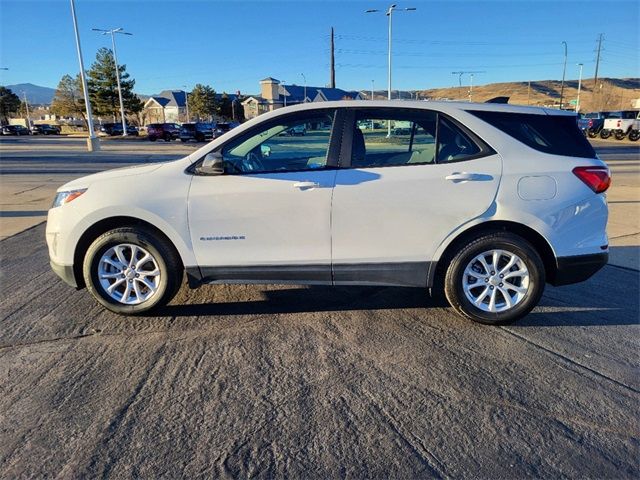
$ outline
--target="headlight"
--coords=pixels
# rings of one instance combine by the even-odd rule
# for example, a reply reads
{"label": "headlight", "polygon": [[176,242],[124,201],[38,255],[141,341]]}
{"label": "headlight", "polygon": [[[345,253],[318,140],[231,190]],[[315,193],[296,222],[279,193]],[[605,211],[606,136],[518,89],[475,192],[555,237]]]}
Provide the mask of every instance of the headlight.
{"label": "headlight", "polygon": [[68,203],[74,200],[80,196],[88,190],[85,188],[83,189],[79,189],[67,191],[59,192],[57,193],[53,203],[52,208],[55,208]]}

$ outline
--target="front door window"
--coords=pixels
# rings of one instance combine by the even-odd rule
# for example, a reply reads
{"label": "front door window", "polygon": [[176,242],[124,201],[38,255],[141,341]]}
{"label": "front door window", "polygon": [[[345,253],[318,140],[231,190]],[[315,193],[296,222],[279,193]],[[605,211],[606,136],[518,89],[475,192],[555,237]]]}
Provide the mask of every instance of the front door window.
{"label": "front door window", "polygon": [[326,166],[330,141],[330,136],[334,115],[334,111],[317,114],[298,115],[268,123],[258,131],[254,131],[227,146],[223,150],[223,155],[226,173],[233,174],[288,172],[321,169]]}

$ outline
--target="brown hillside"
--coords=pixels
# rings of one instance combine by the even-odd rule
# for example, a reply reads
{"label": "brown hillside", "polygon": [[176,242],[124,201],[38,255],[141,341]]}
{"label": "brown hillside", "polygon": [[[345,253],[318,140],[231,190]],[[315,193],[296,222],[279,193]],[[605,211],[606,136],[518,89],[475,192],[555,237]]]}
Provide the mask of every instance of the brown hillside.
{"label": "brown hillside", "polygon": [[[527,82],[498,83],[485,85],[474,86],[471,100],[475,102],[482,102],[498,96],[510,96],[509,104],[514,104],[540,106],[559,106],[561,82],[553,80],[544,81],[532,81],[529,86]],[[594,79],[585,79],[582,82],[580,99],[582,112],[593,111],[627,109],[633,108],[633,101],[640,98],[640,78],[617,79],[603,78],[598,80],[598,88],[594,90]],[[469,86],[434,89],[419,91],[420,97],[434,99],[469,100]],[[565,108],[574,108],[568,103],[577,98],[578,80],[570,80],[565,82],[564,91],[564,100]]]}

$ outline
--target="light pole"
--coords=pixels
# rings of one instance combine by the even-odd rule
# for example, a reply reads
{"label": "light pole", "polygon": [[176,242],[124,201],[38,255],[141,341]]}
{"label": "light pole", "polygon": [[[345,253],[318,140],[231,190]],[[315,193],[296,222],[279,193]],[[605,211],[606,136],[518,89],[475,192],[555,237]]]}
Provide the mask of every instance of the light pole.
{"label": "light pole", "polygon": [[94,28],[91,30],[100,32],[104,35],[111,34],[114,59],[118,92],[120,105],[121,115],[121,119],[123,130],[123,136],[127,136],[127,132],[125,114],[123,101],[120,82],[119,67],[117,59],[116,47],[115,38],[115,34],[118,33],[125,35],[132,35],[131,33],[123,31],[123,27],[119,27],[119,28],[108,30]]}
{"label": "light pole", "polygon": [[472,72],[470,75],[470,83],[469,98],[470,103],[472,100],[473,82],[473,79],[474,75]]}
{"label": "light pole", "polygon": [[189,122],[190,118],[189,112],[188,97],[189,92],[186,89],[189,88],[185,85],[182,85],[183,88],[185,88],[185,100],[186,111],[187,123]]}
{"label": "light pole", "polygon": [[304,96],[303,103],[306,103],[307,99],[307,87],[306,78],[304,74],[305,73],[301,73],[302,78],[303,76],[304,86]]}
{"label": "light pole", "polygon": [[286,89],[285,84],[285,80],[283,80],[282,79],[281,84],[283,91],[283,102],[284,102],[283,106],[285,107],[287,106]]}
{"label": "light pole", "polygon": [[563,96],[565,77],[566,70],[567,56],[567,45],[566,41],[561,42],[564,46],[564,63],[562,80],[561,87],[560,106],[560,110],[564,109],[563,108]]}
{"label": "light pole", "polygon": [[27,128],[31,129],[30,117],[29,110],[28,102],[25,91],[22,91],[24,99],[25,107],[26,112]]}
{"label": "light pole", "polygon": [[91,106],[88,92],[80,41],[75,10],[74,0],[70,0],[72,17],[74,28],[80,71],[81,80],[83,88],[84,97],[87,114],[87,119],[89,135],[87,142],[88,151],[95,151],[100,149],[99,141],[95,134],[93,123]]}
{"label": "light pole", "polygon": [[583,63],[579,63],[578,66],[580,67],[579,72],[579,78],[578,91],[576,105],[576,113],[579,113],[580,109],[580,103],[581,83],[583,67]]}
{"label": "light pole", "polygon": [[[410,7],[398,10],[396,4],[392,4],[385,13],[388,18],[388,100],[391,100],[392,78],[392,19],[394,11],[414,11],[417,9],[414,7]],[[381,10],[374,9],[370,9],[365,11],[365,13],[371,13],[378,12]],[[388,121],[388,132],[387,137],[391,137],[391,125]]]}
{"label": "light pole", "polygon": [[372,83],[371,90],[371,100],[374,100],[374,80],[371,80],[371,85]]}

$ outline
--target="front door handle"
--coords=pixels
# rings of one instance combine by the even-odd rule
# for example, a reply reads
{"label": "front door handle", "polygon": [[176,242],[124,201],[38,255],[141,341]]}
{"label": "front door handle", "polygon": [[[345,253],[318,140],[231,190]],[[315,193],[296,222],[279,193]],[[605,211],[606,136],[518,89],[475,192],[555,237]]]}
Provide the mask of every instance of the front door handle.
{"label": "front door handle", "polygon": [[469,181],[481,180],[485,176],[480,174],[463,172],[455,172],[446,176],[445,179],[451,181],[455,183]]}
{"label": "front door handle", "polygon": [[296,188],[303,190],[316,188],[320,188],[320,184],[316,182],[308,181],[304,181],[300,182],[293,183],[293,187]]}

